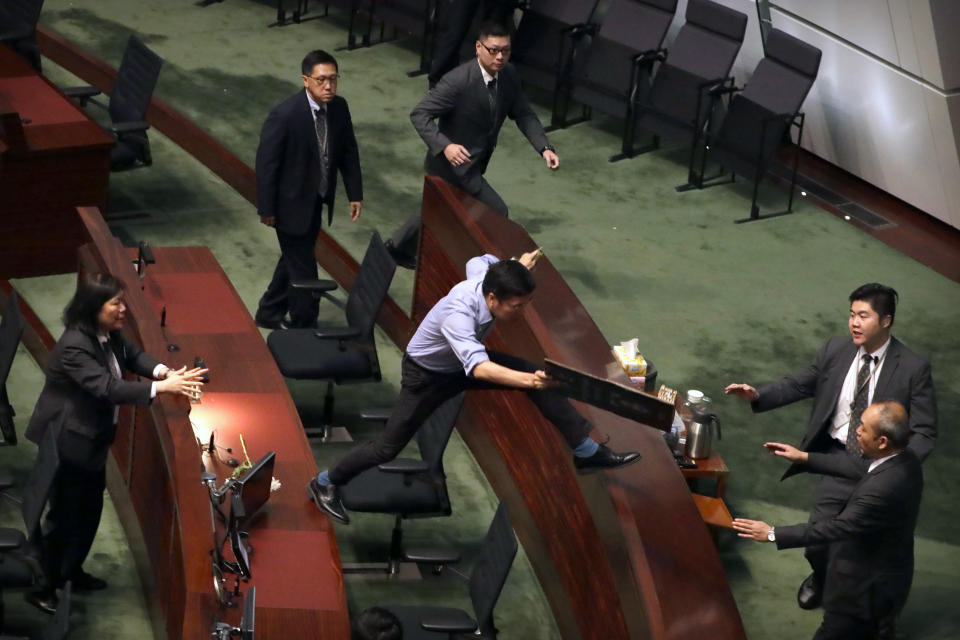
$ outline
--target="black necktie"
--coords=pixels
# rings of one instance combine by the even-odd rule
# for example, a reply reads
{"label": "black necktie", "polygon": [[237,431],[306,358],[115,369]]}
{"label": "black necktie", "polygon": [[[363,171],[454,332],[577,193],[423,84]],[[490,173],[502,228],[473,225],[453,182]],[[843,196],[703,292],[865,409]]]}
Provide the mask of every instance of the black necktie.
{"label": "black necktie", "polygon": [[487,83],[489,104],[492,117],[496,118],[496,108],[497,86],[497,80],[495,76]]}
{"label": "black necktie", "polygon": [[868,405],[870,368],[873,357],[867,353],[862,356],[863,363],[857,375],[854,400],[852,405],[846,441],[847,451],[854,454],[859,454],[860,450],[857,438],[856,431],[861,422],[861,418]]}
{"label": "black necktie", "polygon": [[319,109],[315,110],[315,128],[317,137],[320,165],[320,176],[318,192],[322,197],[326,196],[328,185],[328,161],[326,152],[327,140],[327,132],[326,111],[325,106],[321,106]]}

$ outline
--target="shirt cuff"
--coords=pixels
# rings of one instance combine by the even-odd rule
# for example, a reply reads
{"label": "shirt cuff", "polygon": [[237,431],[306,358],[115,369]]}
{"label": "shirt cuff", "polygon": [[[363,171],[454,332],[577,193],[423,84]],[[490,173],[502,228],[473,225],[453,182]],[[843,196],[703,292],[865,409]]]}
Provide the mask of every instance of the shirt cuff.
{"label": "shirt cuff", "polygon": [[171,370],[165,364],[160,363],[153,369],[152,376],[155,380],[160,379],[160,374],[165,370],[169,372]]}
{"label": "shirt cuff", "polygon": [[155,381],[151,383],[151,385],[150,396],[151,400],[156,398],[157,393],[157,382]]}

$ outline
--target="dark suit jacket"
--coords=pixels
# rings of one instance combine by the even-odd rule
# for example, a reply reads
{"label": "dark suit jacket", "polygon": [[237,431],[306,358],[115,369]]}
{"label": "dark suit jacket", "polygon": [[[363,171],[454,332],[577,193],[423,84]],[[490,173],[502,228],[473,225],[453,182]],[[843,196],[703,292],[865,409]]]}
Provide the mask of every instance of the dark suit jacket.
{"label": "dark suit jacket", "polygon": [[[319,200],[320,168],[319,150],[314,120],[305,90],[301,89],[278,105],[271,111],[263,125],[256,157],[257,195],[257,210],[261,217],[271,216],[276,218],[276,228],[290,235],[302,235],[309,229]],[[337,96],[327,104],[327,124],[328,186],[323,198],[328,204],[328,218],[332,220],[332,216],[338,169],[343,177],[346,192],[350,202],[363,200],[362,182],[358,148],[347,103],[342,97]]]}
{"label": "dark suit jacket", "polygon": [[[480,189],[481,179],[496,145],[500,129],[506,117],[512,118],[539,155],[549,144],[542,125],[525,98],[516,69],[508,63],[497,75],[498,90],[495,114],[491,112],[488,92],[477,59],[472,59],[450,70],[410,113],[412,124],[429,148],[424,165],[427,173],[438,175],[474,193]],[[444,147],[452,143],[459,144],[467,148],[471,156],[470,162],[458,167],[452,166],[443,154]]]}
{"label": "dark suit jacket", "polygon": [[842,512],[832,519],[810,524],[776,527],[776,543],[779,549],[802,547],[814,544],[833,543],[825,581],[824,606],[827,610],[867,619],[886,614],[895,614],[905,603],[911,585],[914,562],[914,534],[923,486],[922,467],[917,457],[908,449],[868,474],[848,457],[811,453],[806,468],[814,472],[860,479]]}
{"label": "dark suit jacket", "polygon": [[[805,434],[800,446],[803,451],[821,452],[828,449],[831,421],[844,380],[858,350],[850,338],[836,337],[828,341],[821,349],[810,366],[774,382],[758,387],[759,398],[751,405],[755,412],[767,411],[806,398],[814,397],[814,404]],[[935,395],[929,362],[909,350],[892,336],[871,401],[891,400],[899,402],[908,411],[911,434],[909,448],[921,461],[932,451],[937,436]],[[788,477],[802,470],[793,464],[783,476]]]}
{"label": "dark suit jacket", "polygon": [[[76,329],[67,329],[51,352],[46,371],[46,380],[25,433],[28,439],[39,444],[48,426],[62,414],[64,420],[59,444],[61,458],[88,470],[102,469],[110,446],[115,436],[114,406],[122,404],[146,405],[150,403],[151,382],[118,379],[111,373],[106,353],[96,338]],[[118,331],[110,334],[110,345],[123,372],[128,371],[150,378],[159,362],[123,337]]]}

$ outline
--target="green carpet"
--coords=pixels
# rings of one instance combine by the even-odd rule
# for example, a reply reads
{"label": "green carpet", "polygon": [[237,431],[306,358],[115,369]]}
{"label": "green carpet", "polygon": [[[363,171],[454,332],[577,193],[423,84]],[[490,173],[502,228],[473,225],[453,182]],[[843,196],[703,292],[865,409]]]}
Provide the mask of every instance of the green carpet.
{"label": "green carpet", "polygon": [[[561,158],[561,170],[550,174],[513,125],[506,123],[487,177],[511,206],[511,214],[546,251],[611,343],[639,336],[642,353],[656,362],[664,382],[678,389],[700,388],[713,397],[725,428],[719,450],[732,470],[727,501],[735,513],[783,524],[804,521],[813,478],[802,476],[780,483],[783,465],[760,449],[764,440],[798,441],[805,428],[809,402],[754,417],[743,403],[721,397],[724,384],[736,381],[760,383],[806,365],[827,336],[846,333],[847,293],[865,281],[881,281],[902,294],[894,332],[915,350],[931,357],[939,399],[940,443],[925,467],[926,489],[918,531],[916,577],[901,626],[913,640],[947,638],[960,621],[953,603],[960,594],[960,537],[950,514],[960,495],[950,467],[960,443],[951,426],[957,422],[960,341],[948,331],[960,321],[960,287],[801,199],[794,215],[751,225],[731,224],[748,212],[750,189],[744,183],[678,194],[672,188],[686,179],[683,150],[669,149],[611,165],[605,159],[618,149],[618,122],[600,118],[550,135]],[[266,29],[275,16],[271,3],[235,0],[207,7],[136,0],[47,0],[41,22],[116,66],[133,29],[166,60],[156,95],[173,105],[251,165],[265,113],[299,86],[299,60],[309,48],[335,48],[346,41],[345,21],[337,15],[281,29]],[[115,233],[157,245],[209,245],[252,312],[278,255],[274,233],[258,223],[253,207],[156,131],[150,131],[155,163],[152,168],[111,176],[110,212],[130,216],[113,223]],[[424,147],[406,117],[425,89],[426,79],[405,76],[417,63],[417,43],[404,40],[337,54],[343,77],[339,92],[349,101],[360,147],[365,186],[364,214],[351,225],[342,191],[331,234],[359,258],[373,229],[387,235],[419,205]],[[797,609],[793,592],[808,570],[799,552],[780,552],[724,534],[719,549],[750,638],[798,640],[811,637],[822,614]],[[117,638],[148,627],[145,608],[115,514],[107,511],[90,569],[115,576],[106,594],[78,597],[72,638]],[[493,513],[495,498],[461,441],[454,437],[446,459],[455,510],[452,518],[409,522],[408,542],[452,546],[466,551],[467,565]],[[556,637],[549,610],[527,560],[520,555],[496,611],[503,640]],[[465,591],[445,576],[409,586],[347,580],[351,608],[391,602],[467,604]],[[399,379],[399,353],[381,333],[378,337],[385,382],[338,389],[338,417],[362,437],[364,427],[354,418],[359,408],[394,397]],[[389,517],[358,516],[353,525],[336,529],[345,561],[383,557],[392,523]],[[16,281],[50,329],[59,334],[58,316],[73,288],[73,275]],[[16,359],[10,394],[23,430],[43,377],[25,352]],[[320,414],[321,393],[315,385],[290,385],[307,423]],[[7,594],[11,627],[35,628],[43,619]],[[29,446],[0,450],[0,462],[22,473],[33,457]],[[413,274],[400,269],[390,292],[403,307],[409,306]],[[767,210],[782,207],[784,193],[765,184],[760,205]],[[321,468],[343,451],[341,444],[314,448]],[[58,85],[80,84],[47,60],[44,69]],[[2,505],[4,522],[16,521],[10,505]],[[544,119],[546,100],[536,107]]]}

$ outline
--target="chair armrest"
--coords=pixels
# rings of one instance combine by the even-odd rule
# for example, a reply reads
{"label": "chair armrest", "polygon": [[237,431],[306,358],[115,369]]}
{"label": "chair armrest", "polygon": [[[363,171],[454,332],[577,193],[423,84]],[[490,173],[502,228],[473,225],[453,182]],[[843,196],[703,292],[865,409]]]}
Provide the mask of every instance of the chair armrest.
{"label": "chair armrest", "polygon": [[714,86],[707,90],[709,94],[714,97],[718,97],[722,95],[738,92],[743,89],[732,84],[729,85],[721,83]]}
{"label": "chair armrest", "polygon": [[327,279],[297,279],[291,281],[292,288],[304,291],[308,291],[315,294],[320,294],[331,291],[336,290],[339,286],[335,281]]}
{"label": "chair armrest", "polygon": [[421,627],[428,631],[444,633],[460,633],[473,632],[478,628],[476,623],[471,617],[461,610],[455,610],[448,613],[438,614],[433,614],[421,619]]}
{"label": "chair armrest", "polygon": [[387,473],[395,473],[410,474],[423,473],[429,471],[430,467],[427,463],[421,460],[399,458],[388,462],[378,465],[378,469]]}
{"label": "chair armrest", "polygon": [[382,407],[380,408],[374,408],[361,410],[360,415],[363,420],[378,422],[386,422],[392,413],[392,408]]}
{"label": "chair armrest", "polygon": [[361,335],[359,329],[347,326],[349,327],[333,328],[325,329],[314,332],[314,336],[319,339],[342,339],[359,337]]}
{"label": "chair armrest", "polygon": [[661,49],[653,49],[641,52],[635,55],[633,58],[634,65],[639,64],[656,61],[665,61],[668,51],[665,47]]}
{"label": "chair armrest", "polygon": [[62,92],[69,97],[75,98],[86,99],[95,96],[100,95],[101,91],[92,86],[80,86],[78,87],[71,87],[63,88]]}
{"label": "chair armrest", "polygon": [[428,548],[411,548],[404,553],[404,558],[409,561],[426,564],[445,565],[458,562],[461,558],[458,552],[451,550]]}
{"label": "chair armrest", "polygon": [[4,490],[14,486],[15,485],[15,481],[12,475],[8,470],[4,469],[0,471],[0,490]]}
{"label": "chair armrest", "polygon": [[127,122],[112,123],[109,128],[112,131],[117,134],[124,134],[144,131],[150,128],[150,124],[145,121],[131,121]]}
{"label": "chair armrest", "polygon": [[0,552],[12,551],[15,550],[20,549],[26,540],[24,534],[19,530],[7,528],[2,528],[0,531]]}

